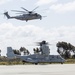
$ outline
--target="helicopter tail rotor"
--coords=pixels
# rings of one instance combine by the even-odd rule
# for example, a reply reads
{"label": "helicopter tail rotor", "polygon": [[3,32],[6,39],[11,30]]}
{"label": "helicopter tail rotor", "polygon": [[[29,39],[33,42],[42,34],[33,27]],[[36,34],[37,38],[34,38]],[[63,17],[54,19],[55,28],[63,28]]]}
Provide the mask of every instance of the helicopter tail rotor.
{"label": "helicopter tail rotor", "polygon": [[8,19],[11,18],[8,13],[9,12],[5,12],[3,13],[5,17],[6,16]]}
{"label": "helicopter tail rotor", "polygon": [[4,15],[4,17],[7,16],[5,17],[10,18],[9,14],[8,16],[8,11],[4,11],[4,13],[0,13],[0,15]]}

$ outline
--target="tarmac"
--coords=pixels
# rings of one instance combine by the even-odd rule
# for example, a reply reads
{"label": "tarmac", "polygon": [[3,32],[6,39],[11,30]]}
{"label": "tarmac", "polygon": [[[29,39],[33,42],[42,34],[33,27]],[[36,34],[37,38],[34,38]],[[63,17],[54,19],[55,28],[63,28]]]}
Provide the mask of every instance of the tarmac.
{"label": "tarmac", "polygon": [[1,65],[0,68],[0,75],[75,75],[75,64],[49,64],[45,65],[4,65],[6,66]]}

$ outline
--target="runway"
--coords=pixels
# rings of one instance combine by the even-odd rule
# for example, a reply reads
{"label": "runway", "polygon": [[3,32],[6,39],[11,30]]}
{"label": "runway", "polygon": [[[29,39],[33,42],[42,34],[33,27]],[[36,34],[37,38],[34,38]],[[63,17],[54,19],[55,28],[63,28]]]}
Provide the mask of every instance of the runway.
{"label": "runway", "polygon": [[62,64],[64,65],[58,64],[49,64],[51,65],[47,64],[49,65],[15,65],[9,66],[11,65],[0,66],[0,75],[75,75],[75,64]]}

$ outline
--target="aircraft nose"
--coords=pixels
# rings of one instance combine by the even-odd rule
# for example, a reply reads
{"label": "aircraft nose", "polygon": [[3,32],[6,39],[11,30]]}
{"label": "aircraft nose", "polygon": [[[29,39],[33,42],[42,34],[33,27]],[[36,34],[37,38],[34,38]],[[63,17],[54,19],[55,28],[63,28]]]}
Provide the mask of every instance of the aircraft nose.
{"label": "aircraft nose", "polygon": [[41,21],[42,17],[40,14],[40,19]]}

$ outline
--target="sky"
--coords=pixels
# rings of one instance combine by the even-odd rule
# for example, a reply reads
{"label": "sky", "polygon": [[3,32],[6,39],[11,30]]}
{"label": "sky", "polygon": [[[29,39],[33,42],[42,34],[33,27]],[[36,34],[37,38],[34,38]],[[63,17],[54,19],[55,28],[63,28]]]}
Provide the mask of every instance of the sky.
{"label": "sky", "polygon": [[[35,42],[39,42],[40,41],[45,40],[51,44],[50,47],[51,54],[58,54],[57,51],[56,43],[58,43],[58,41],[64,41],[70,43],[75,46],[75,0],[0,0],[0,48],[2,51],[2,55],[6,55],[7,49],[7,47],[11,46],[14,49],[20,49],[20,47],[25,47],[32,53],[34,47],[36,47],[36,46]],[[14,19],[8,19],[3,15],[1,14],[3,13],[7,11],[8,11],[10,16],[20,15],[18,14],[17,14],[11,11],[12,10],[24,10],[20,8],[23,7],[29,10],[33,10],[33,9],[38,6],[40,7],[34,11],[42,15],[42,16],[46,16],[48,17],[43,17],[42,20],[33,20],[26,22],[27,21],[22,21]]]}

